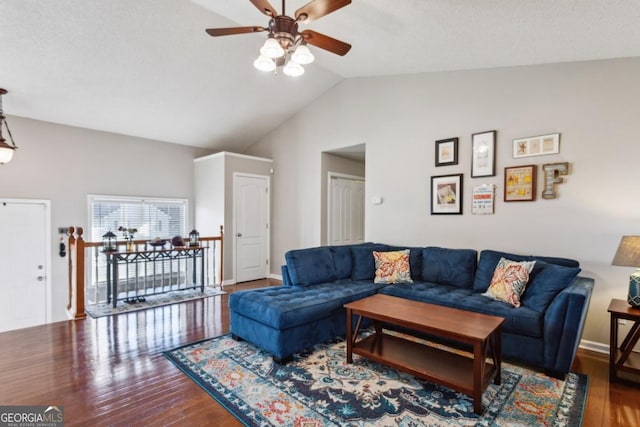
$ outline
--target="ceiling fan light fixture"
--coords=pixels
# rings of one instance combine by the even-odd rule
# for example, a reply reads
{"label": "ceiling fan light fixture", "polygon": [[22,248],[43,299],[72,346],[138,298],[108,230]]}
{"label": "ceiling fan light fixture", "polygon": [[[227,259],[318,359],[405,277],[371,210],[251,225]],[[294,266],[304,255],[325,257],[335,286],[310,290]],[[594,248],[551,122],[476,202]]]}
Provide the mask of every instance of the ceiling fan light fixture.
{"label": "ceiling fan light fixture", "polygon": [[260,50],[261,55],[265,56],[265,57],[273,59],[277,58],[282,57],[285,53],[284,49],[276,39],[270,36],[265,42],[263,46]]}
{"label": "ceiling fan light fixture", "polygon": [[305,44],[300,44],[296,49],[292,55],[291,59],[297,63],[302,65],[306,65],[312,63],[315,58],[309,49]]}
{"label": "ceiling fan light fixture", "polygon": [[258,57],[254,62],[253,64],[255,68],[261,71],[266,72],[274,71],[276,67],[276,64],[272,59],[265,56],[261,54]]}
{"label": "ceiling fan light fixture", "polygon": [[289,60],[283,69],[283,73],[288,76],[293,77],[297,77],[303,75],[305,71],[303,67],[298,63],[293,60]]}

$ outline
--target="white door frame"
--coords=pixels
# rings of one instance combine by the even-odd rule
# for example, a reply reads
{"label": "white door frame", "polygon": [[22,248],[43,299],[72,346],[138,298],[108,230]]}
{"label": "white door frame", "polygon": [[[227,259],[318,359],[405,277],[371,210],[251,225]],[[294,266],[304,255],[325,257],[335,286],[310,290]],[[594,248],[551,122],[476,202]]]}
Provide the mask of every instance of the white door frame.
{"label": "white door frame", "polygon": [[52,311],[52,252],[51,248],[52,243],[51,234],[51,201],[43,199],[22,199],[0,198],[0,203],[33,204],[39,204],[44,205],[45,209],[45,272],[46,272],[44,281],[45,285],[45,318],[47,323],[51,323],[53,318]]}
{"label": "white door frame", "polygon": [[[366,183],[366,179],[365,177],[334,172],[328,171],[327,190],[327,219],[326,234],[327,242],[331,242],[331,189],[331,182],[332,178],[340,178],[345,179],[362,181]],[[366,221],[366,210],[364,220]]]}
{"label": "white door frame", "polygon": [[265,252],[266,259],[270,261],[265,266],[265,273],[267,278],[271,277],[271,265],[270,250],[271,230],[270,213],[271,191],[270,185],[271,179],[270,175],[249,174],[251,173],[233,172],[233,193],[232,210],[233,232],[232,248],[233,260],[233,275],[232,282],[236,284],[237,273],[237,250],[236,245],[237,227],[236,220],[237,216],[236,207],[237,197],[238,195],[236,178],[241,177],[265,179],[267,187],[266,213],[266,217],[268,228],[266,233]]}

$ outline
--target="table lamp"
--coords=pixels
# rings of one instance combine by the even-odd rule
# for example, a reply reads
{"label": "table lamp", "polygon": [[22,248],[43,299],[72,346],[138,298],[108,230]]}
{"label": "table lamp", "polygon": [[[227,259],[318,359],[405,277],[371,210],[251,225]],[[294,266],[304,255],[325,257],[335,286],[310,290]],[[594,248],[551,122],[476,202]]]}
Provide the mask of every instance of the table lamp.
{"label": "table lamp", "polygon": [[[635,267],[640,267],[640,236],[623,236],[620,242],[612,263],[612,265],[618,266]],[[628,303],[634,307],[640,307],[640,270],[637,270],[630,275],[629,286],[629,291],[627,299]]]}

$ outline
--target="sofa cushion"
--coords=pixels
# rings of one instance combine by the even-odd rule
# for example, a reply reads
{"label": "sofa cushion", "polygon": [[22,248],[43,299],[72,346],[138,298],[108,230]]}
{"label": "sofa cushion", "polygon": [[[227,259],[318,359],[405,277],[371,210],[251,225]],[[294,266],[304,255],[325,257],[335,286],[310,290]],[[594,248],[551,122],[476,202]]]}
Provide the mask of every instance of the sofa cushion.
{"label": "sofa cushion", "polygon": [[306,286],[333,281],[337,279],[336,271],[333,254],[328,247],[312,248],[288,251],[285,256],[290,278],[293,286]]}
{"label": "sofa cushion", "polygon": [[563,290],[569,286],[581,270],[579,267],[570,267],[537,261],[530,275],[530,282],[521,298],[522,305],[540,313],[544,313],[555,297]]}
{"label": "sofa cushion", "polygon": [[335,271],[337,279],[350,278],[353,264],[352,260],[351,249],[353,247],[371,246],[373,242],[362,243],[347,245],[339,245],[329,246],[334,258]]}
{"label": "sofa cushion", "polygon": [[400,284],[384,287],[378,293],[434,304],[497,316],[504,317],[503,332],[542,338],[544,325],[544,315],[531,309],[524,307],[517,308],[505,303],[491,299],[474,292],[471,288],[461,288],[454,286],[423,282],[414,282],[414,284]]}
{"label": "sofa cushion", "polygon": [[352,263],[351,280],[373,280],[375,273],[375,263],[373,255],[373,251],[385,251],[388,247],[383,244],[370,244],[372,245],[352,246],[351,249]]}
{"label": "sofa cushion", "polygon": [[425,247],[422,252],[422,272],[421,277],[422,281],[437,283],[465,288],[470,288],[472,287],[477,264],[477,251],[470,249],[451,249],[436,247]]}
{"label": "sofa cushion", "polygon": [[413,281],[411,277],[409,265],[409,249],[398,251],[390,251],[382,252],[374,251],[373,254],[376,268],[374,280],[375,283],[391,284],[400,283],[412,283]]}
{"label": "sofa cushion", "polygon": [[480,255],[480,258],[478,263],[473,286],[474,291],[482,293],[486,291],[492,279],[496,266],[502,257],[515,261],[542,261],[549,264],[570,267],[579,267],[579,263],[575,260],[564,258],[527,255],[521,255],[491,250],[483,250]]}
{"label": "sofa cushion", "polygon": [[499,301],[508,303],[515,307],[521,307],[520,298],[524,291],[529,279],[529,274],[537,261],[524,261],[516,262],[505,258],[501,258],[495,269],[493,277],[489,287],[483,295]]}
{"label": "sofa cushion", "polygon": [[348,278],[351,276],[352,266],[351,247],[352,246],[348,245],[343,246],[329,246],[333,257],[335,268],[336,279]]}
{"label": "sofa cushion", "polygon": [[423,247],[414,247],[392,246],[388,246],[388,251],[395,251],[409,249],[409,261],[411,277],[414,281],[417,280],[422,280],[422,255]]}
{"label": "sofa cushion", "polygon": [[308,287],[270,287],[237,292],[230,294],[229,305],[230,310],[261,323],[277,329],[286,329],[317,321],[333,315],[338,311],[344,311],[343,305],[350,302],[375,294],[378,289],[384,286],[376,284],[370,281],[352,281],[348,279],[343,279],[336,282],[318,284]]}

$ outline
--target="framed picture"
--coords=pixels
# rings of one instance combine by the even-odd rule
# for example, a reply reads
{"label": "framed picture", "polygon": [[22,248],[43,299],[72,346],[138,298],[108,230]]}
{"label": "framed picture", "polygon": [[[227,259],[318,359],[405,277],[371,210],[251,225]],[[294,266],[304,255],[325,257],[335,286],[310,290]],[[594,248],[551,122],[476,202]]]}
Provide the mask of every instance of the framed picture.
{"label": "framed picture", "polygon": [[504,201],[506,202],[523,201],[534,201],[536,193],[536,165],[525,165],[527,166],[507,167],[505,169],[505,180]]}
{"label": "framed picture", "polygon": [[495,168],[495,160],[496,156],[495,152],[496,130],[472,134],[472,153],[471,176],[473,178],[479,177],[494,176],[496,175]]}
{"label": "framed picture", "polygon": [[554,154],[560,153],[559,152],[560,133],[552,134],[516,139],[513,140],[513,158],[517,158],[535,156]]}
{"label": "framed picture", "polygon": [[435,167],[442,166],[454,165],[458,164],[458,137],[441,140],[436,141],[435,148]]}
{"label": "framed picture", "polygon": [[495,184],[484,184],[486,185],[475,186],[473,187],[472,200],[472,213],[478,215],[485,215],[494,213],[494,206]]}
{"label": "framed picture", "polygon": [[462,210],[463,190],[462,186],[463,174],[456,174],[452,175],[431,176],[431,214],[462,214]]}

